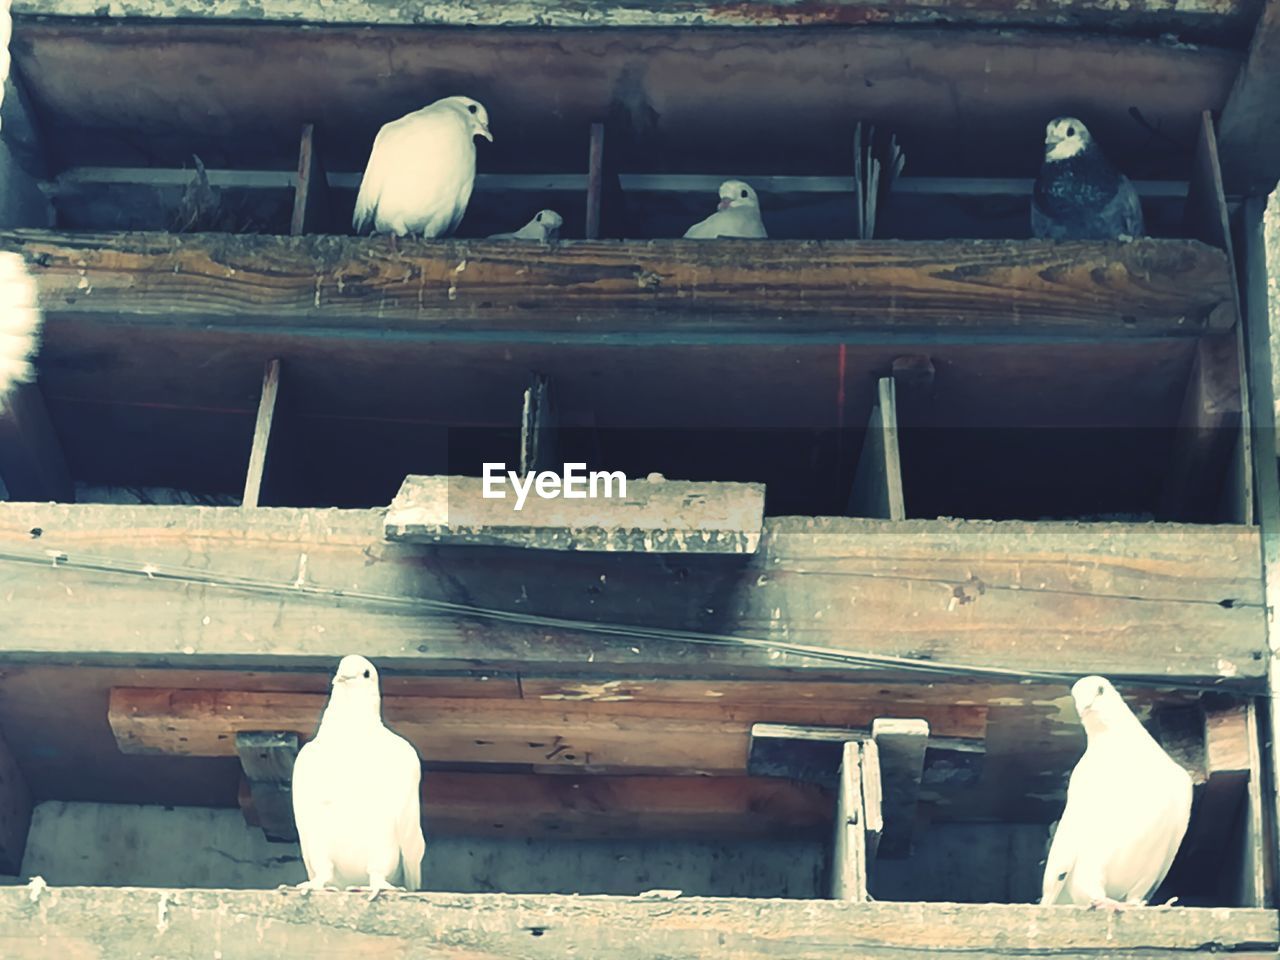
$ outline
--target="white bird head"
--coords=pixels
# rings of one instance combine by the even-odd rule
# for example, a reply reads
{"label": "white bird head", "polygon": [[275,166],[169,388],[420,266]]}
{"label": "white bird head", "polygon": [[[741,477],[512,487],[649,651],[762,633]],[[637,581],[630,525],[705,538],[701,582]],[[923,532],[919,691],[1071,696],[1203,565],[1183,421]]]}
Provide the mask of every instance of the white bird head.
{"label": "white bird head", "polygon": [[341,660],[331,682],[332,697],[346,700],[371,699],[376,703],[379,698],[379,683],[378,672],[372,663],[361,655],[348,655]]}
{"label": "white bird head", "polygon": [[549,209],[543,209],[537,213],[533,219],[534,224],[540,225],[545,235],[549,239],[557,238],[564,219],[556,211]]}
{"label": "white bird head", "polygon": [[464,114],[467,121],[470,125],[471,135],[483,137],[492,143],[494,138],[489,129],[489,118],[486,108],[479,102],[471,98],[463,96],[452,96],[439,101],[440,104],[447,104]]}
{"label": "white bird head", "polygon": [[728,180],[721,184],[719,191],[719,199],[718,210],[743,207],[759,207],[759,202],[755,190],[748,184],[739,180]]}
{"label": "white bird head", "polygon": [[1047,124],[1045,140],[1045,159],[1058,161],[1068,159],[1086,150],[1094,142],[1086,126],[1076,118],[1068,116],[1054,118]]}
{"label": "white bird head", "polygon": [[1111,682],[1097,675],[1080,679],[1073,686],[1071,692],[1078,714],[1088,734],[1104,729],[1112,729],[1127,722],[1138,723],[1137,719]]}

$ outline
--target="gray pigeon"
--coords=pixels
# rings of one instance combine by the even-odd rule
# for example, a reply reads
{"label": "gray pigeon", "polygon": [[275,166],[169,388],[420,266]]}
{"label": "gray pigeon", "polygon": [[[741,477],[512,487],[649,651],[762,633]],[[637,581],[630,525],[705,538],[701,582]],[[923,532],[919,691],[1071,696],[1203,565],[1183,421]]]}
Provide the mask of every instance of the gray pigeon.
{"label": "gray pigeon", "polygon": [[1041,904],[1076,904],[1113,908],[1144,904],[1166,877],[1187,829],[1192,805],[1192,783],[1189,774],[1169,756],[1149,734],[1110,682],[1095,675],[1078,680],[1071,693],[1087,736],[1087,748],[1070,777],[1065,810],[1052,837],[1043,880]]}
{"label": "gray pigeon", "polygon": [[719,187],[719,203],[715,213],[690,227],[684,234],[684,238],[701,239],[730,238],[767,238],[767,233],[763,224],[757,194],[751,186],[741,180],[728,180]]}
{"label": "gray pigeon", "polygon": [[563,219],[555,210],[545,209],[540,211],[524,226],[517,231],[490,235],[487,239],[517,239],[522,240],[551,241],[558,239],[559,231],[563,224]]}
{"label": "gray pigeon", "polygon": [[425,845],[420,818],[421,762],[414,747],[382,724],[378,672],[366,658],[352,655],[342,658],[332,682],[332,692],[315,737],[299,751],[293,771],[292,798],[296,825],[308,880],[298,886],[307,890],[331,886],[368,888],[372,899],[400,878],[405,890],[419,890]]}
{"label": "gray pigeon", "polygon": [[472,98],[457,96],[444,98],[383,126],[376,137],[358,193],[352,224],[358,234],[372,227],[378,232],[401,236],[412,234],[431,238],[451,235],[462,219],[473,190],[476,168],[475,135],[493,141],[486,109]]}
{"label": "gray pigeon", "polygon": [[1144,236],[1145,230],[1140,200],[1132,183],[1109,163],[1083,123],[1073,117],[1061,117],[1051,121],[1046,127],[1045,158],[1034,187],[1031,209],[1031,226],[1033,237],[1047,239],[1093,240],[1128,239]]}

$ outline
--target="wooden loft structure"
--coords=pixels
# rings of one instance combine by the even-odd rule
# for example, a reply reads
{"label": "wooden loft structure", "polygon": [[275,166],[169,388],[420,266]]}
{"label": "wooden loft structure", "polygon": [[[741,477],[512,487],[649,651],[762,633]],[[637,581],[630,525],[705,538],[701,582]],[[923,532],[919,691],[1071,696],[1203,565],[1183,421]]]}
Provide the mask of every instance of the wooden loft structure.
{"label": "wooden loft structure", "polygon": [[[0,939],[6,956],[185,954],[216,944],[223,956],[397,955],[425,943],[442,956],[802,957],[1275,955],[1280,944],[1275,875],[1280,508],[1262,207],[1280,172],[1279,0],[1155,3],[822,0],[812,4],[450,4],[13,0],[13,80],[0,125],[0,250],[23,255],[45,312],[38,376],[0,414],[0,860]],[[338,891],[305,898],[273,889],[298,878],[287,784],[295,750],[312,734],[336,659],[357,651],[381,668],[385,717],[423,756],[428,893],[366,901]],[[1066,688],[1091,672],[1109,676],[1197,785],[1192,827],[1164,890],[1182,905],[1122,913],[1033,906],[1044,843],[1084,740]],[[378,125],[437,96],[462,91],[487,104],[497,142],[481,146],[478,188],[457,238],[425,242],[349,236],[352,192]],[[1046,119],[1076,112],[1140,188],[1152,236],[1129,243],[1030,241],[1025,210]],[[507,521],[450,499],[494,459],[533,466],[574,458],[642,480],[625,501]],[[853,129],[890,128],[909,158],[869,237],[855,239]],[[675,241],[729,174],[758,186],[770,241]],[[565,215],[564,240],[550,245],[487,241],[545,205]],[[198,832],[207,850],[165,849],[164,835]]]}

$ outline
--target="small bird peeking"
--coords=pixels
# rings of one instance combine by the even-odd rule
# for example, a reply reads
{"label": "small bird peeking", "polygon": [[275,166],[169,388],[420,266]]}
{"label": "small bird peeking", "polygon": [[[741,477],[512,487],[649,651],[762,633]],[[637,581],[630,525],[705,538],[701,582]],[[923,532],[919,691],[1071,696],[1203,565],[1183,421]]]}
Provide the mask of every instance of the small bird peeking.
{"label": "small bird peeking", "polygon": [[371,229],[397,237],[414,235],[431,238],[451,235],[463,218],[473,190],[476,168],[475,136],[493,141],[485,106],[468,97],[453,96],[442,99],[383,126],[375,138],[358,194],[351,224],[358,234]]}
{"label": "small bird peeking", "polygon": [[371,661],[354,654],[341,659],[331,685],[331,695],[314,738],[299,751],[293,770],[292,801],[301,850],[308,880],[297,886],[306,891],[333,886],[349,889],[368,889],[372,900],[400,879],[402,890],[419,890],[425,844],[420,817],[421,762],[413,745],[382,724],[378,673]]}
{"label": "small bird peeking", "polygon": [[1192,782],[1189,774],[1154,740],[1109,681],[1097,675],[1079,679],[1070,691],[1087,737],[1087,747],[1070,778],[1065,810],[1053,834],[1044,872],[1041,905],[1074,904],[1113,909],[1145,904],[1166,877],[1188,827],[1192,802]]}
{"label": "small bird peeking", "polygon": [[1032,236],[1043,239],[1092,240],[1133,239],[1144,235],[1145,229],[1141,204],[1133,183],[1110,164],[1084,124],[1076,118],[1063,116],[1050,121],[1046,129],[1044,160],[1034,186],[1031,208]]}
{"label": "small bird peeking", "polygon": [[516,231],[490,235],[487,239],[504,239],[531,240],[547,242],[557,240],[563,223],[562,216],[552,209],[542,209],[527,224]]}
{"label": "small bird peeking", "polygon": [[745,182],[738,180],[728,180],[721,184],[719,191],[719,201],[716,212],[692,226],[685,232],[684,237],[694,239],[737,238],[767,238],[767,233],[762,220],[758,197],[755,190]]}

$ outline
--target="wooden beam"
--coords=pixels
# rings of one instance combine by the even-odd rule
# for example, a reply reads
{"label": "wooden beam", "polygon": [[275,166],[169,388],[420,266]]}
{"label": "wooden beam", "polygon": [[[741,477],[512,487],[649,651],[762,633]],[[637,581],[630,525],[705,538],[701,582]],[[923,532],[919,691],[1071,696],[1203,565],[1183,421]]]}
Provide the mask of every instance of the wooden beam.
{"label": "wooden beam", "polygon": [[895,382],[891,377],[878,380],[878,401],[874,406],[869,420],[849,502],[848,512],[854,516],[901,520],[906,518],[903,491],[903,481],[898,442],[898,430]]}
{"label": "wooden beam", "polygon": [[[428,836],[491,836],[509,838],[554,838],[568,840],[607,838],[741,837],[746,838],[828,838],[835,804],[827,788],[752,777],[588,776],[466,772],[434,770],[423,776],[422,815]],[[239,799],[248,824],[257,825],[254,796],[245,788]]]}
{"label": "wooden beam", "polygon": [[565,463],[546,486],[550,496],[538,496],[547,474],[524,478],[524,489],[498,469],[489,478],[408,476],[387,513],[384,526],[387,540],[411,543],[522,547],[540,550],[687,554],[751,554],[759,546],[764,512],[764,488],[758,484],[625,479],[622,473],[590,472],[579,462],[572,478]]}
{"label": "wooden beam", "polygon": [[[233,663],[244,669],[270,664],[324,670],[355,646],[381,666],[489,671],[509,664],[524,672],[601,674],[732,679],[799,669],[814,678],[849,676],[848,668],[785,651],[685,644],[671,639],[601,635],[564,623],[519,622],[527,613],[605,624],[630,624],[783,641],[801,630],[808,644],[864,653],[931,658],[935,662],[1138,677],[1213,678],[1228,686],[1258,685],[1266,670],[1266,655],[1257,531],[1244,527],[791,518],[766,518],[759,551],[740,563],[642,564],[627,556],[565,552],[549,563],[543,553],[484,547],[434,548],[386,542],[381,511],[0,504],[0,552],[6,560],[6,661],[154,663]],[[219,585],[224,577],[242,578],[252,570],[252,591]],[[895,673],[889,666],[857,674],[863,680]],[[470,606],[500,611],[503,621],[478,615]],[[463,610],[427,606],[431,601],[463,603]],[[639,615],[635,597],[655,598]],[[147,570],[170,569],[170,581]]]}
{"label": "wooden beam", "polygon": [[49,227],[55,223],[52,202],[41,190],[40,185],[48,169],[47,155],[44,141],[31,109],[25,86],[16,73],[0,76],[3,98],[0,102],[0,227]]}
{"label": "wooden beam", "polygon": [[526,476],[531,473],[563,467],[563,461],[557,462],[558,444],[557,439],[558,419],[549,377],[537,373],[532,384],[526,388],[523,398],[520,443],[520,476]]}
{"label": "wooden beam", "polygon": [[68,502],[74,500],[74,489],[64,454],[38,384],[28,383],[14,388],[2,401],[0,408],[0,476],[11,500],[52,501]]}
{"label": "wooden beam", "polygon": [[1274,93],[1280,81],[1280,0],[1265,0],[1245,62],[1241,67],[1221,114],[1218,141],[1223,160],[1224,180],[1231,191],[1263,196],[1272,190],[1280,174],[1280,111]]}
{"label": "wooden beam", "polygon": [[280,379],[281,363],[279,359],[271,359],[266,363],[242,501],[242,508],[256,508],[259,504],[274,420]]}
{"label": "wooden beam", "polygon": [[605,183],[604,176],[604,156],[605,128],[603,123],[593,122],[590,127],[585,226],[585,238],[589,240],[599,239],[602,217],[602,201]]}
{"label": "wooden beam", "polygon": [[[368,327],[422,336],[464,332],[471,337],[530,330],[592,336],[641,331],[790,335],[813,340],[860,331],[1005,332],[1111,337],[1181,335],[1205,331],[1232,295],[1230,268],[1224,252],[1193,241],[1143,239],[1128,243],[1020,241],[773,241],[745,260],[737,246],[678,240],[612,242],[576,240],[548,247],[484,241],[403,242],[394,253],[378,238],[132,234],[66,234],[38,231],[0,232],[0,249],[21,251],[33,264],[49,319],[92,317],[103,321],[203,326],[229,321],[245,333],[261,327],[329,330]],[[94,288],[92,298],[80,292],[87,281]]]}
{"label": "wooden beam", "polygon": [[25,779],[4,739],[0,736],[0,874],[17,875],[21,873],[21,867],[32,815],[33,801]]}
{"label": "wooden beam", "polygon": [[1268,792],[1274,781],[1268,779],[1263,759],[1263,738],[1259,724],[1260,707],[1256,699],[1246,703],[1244,741],[1248,754],[1249,781],[1247,785],[1243,821],[1242,850],[1239,893],[1233,902],[1246,906],[1268,907],[1274,903],[1276,863],[1274,859],[1276,823],[1269,816]]}
{"label": "wooden beam", "polygon": [[883,788],[878,744],[869,738],[858,743],[861,760],[861,775],[863,799],[863,821],[866,849],[866,862],[865,869],[869,885],[873,864],[876,859],[881,838],[884,829]]}
{"label": "wooden beam", "polygon": [[1120,920],[1100,911],[1059,907],[698,898],[672,900],[595,896],[428,893],[384,896],[371,903],[361,895],[329,890],[306,897],[277,891],[63,887],[49,891],[34,909],[27,887],[0,888],[0,939],[10,960],[37,960],[91,950],[96,960],[126,960],[142,955],[203,956],[216,944],[225,957],[360,956],[378,960],[426,954],[445,960],[493,960],[518,956],[527,960],[561,960],[566,956],[617,958],[621,960],[722,956],[745,960],[785,957],[798,960],[913,960],[933,954],[979,960],[1050,954],[1057,960],[1172,960],[1205,951],[1230,953],[1232,960],[1271,959],[1280,940],[1275,911],[1252,909],[1134,910]]}
{"label": "wooden beam", "polygon": [[884,828],[879,842],[878,857],[902,858],[910,855],[919,797],[926,759],[930,728],[927,720],[880,718],[872,724],[872,742],[878,747],[879,767],[883,784]]}
{"label": "wooden beam", "polygon": [[[428,763],[526,764],[541,767],[604,772],[623,770],[728,775],[746,774],[753,723],[799,721],[840,728],[869,726],[873,718],[895,705],[873,699],[843,703],[725,706],[715,703],[564,703],[552,701],[383,697],[384,721],[411,741]],[[323,694],[187,690],[156,688],[114,688],[108,717],[122,753],[216,756],[236,755],[235,734],[246,731],[275,730],[310,737],[327,700]],[[948,735],[982,736],[987,708],[971,706],[922,711],[935,717],[934,728]]]}
{"label": "wooden beam", "polygon": [[275,731],[238,731],[234,738],[235,751],[238,755],[255,811],[255,825],[260,826],[268,840],[292,842],[298,840],[293,815],[291,788],[293,769],[299,746],[299,737],[294,733]]}
{"label": "wooden beam", "polygon": [[868,851],[866,807],[864,801],[863,755],[860,741],[849,741],[842,745],[838,784],[834,837],[831,858],[831,897],[836,900],[860,903],[868,899]]}
{"label": "wooden beam", "polygon": [[327,232],[330,215],[330,204],[325,169],[318,150],[315,124],[308,123],[303,126],[300,143],[290,234],[294,236]]}

